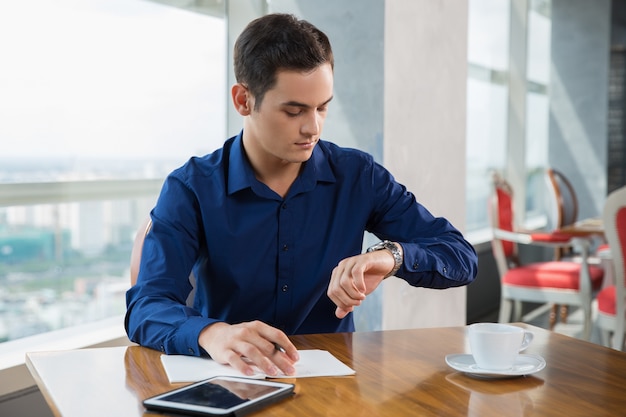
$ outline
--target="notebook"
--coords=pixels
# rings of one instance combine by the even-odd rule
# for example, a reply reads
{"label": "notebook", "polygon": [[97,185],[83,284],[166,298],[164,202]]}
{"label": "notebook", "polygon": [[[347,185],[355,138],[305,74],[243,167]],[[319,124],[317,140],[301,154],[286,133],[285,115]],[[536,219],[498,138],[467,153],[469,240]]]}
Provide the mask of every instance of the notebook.
{"label": "notebook", "polygon": [[259,371],[251,376],[244,375],[229,365],[223,365],[209,358],[183,355],[161,355],[161,361],[168,377],[170,383],[181,382],[195,382],[215,376],[242,376],[259,379],[266,378],[294,378],[328,376],[343,376],[354,375],[355,371],[340,361],[326,350],[298,350],[300,359],[295,365],[296,371],[295,375],[285,376],[286,375],[269,376]]}

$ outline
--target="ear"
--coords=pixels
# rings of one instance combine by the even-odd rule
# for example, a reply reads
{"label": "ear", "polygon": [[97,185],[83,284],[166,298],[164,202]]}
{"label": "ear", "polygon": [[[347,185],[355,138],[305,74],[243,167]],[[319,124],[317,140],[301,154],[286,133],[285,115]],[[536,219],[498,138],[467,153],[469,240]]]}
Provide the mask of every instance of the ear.
{"label": "ear", "polygon": [[247,116],[250,115],[253,105],[253,101],[252,97],[249,93],[248,89],[240,83],[236,83],[231,89],[231,94],[234,106],[237,112],[243,116]]}

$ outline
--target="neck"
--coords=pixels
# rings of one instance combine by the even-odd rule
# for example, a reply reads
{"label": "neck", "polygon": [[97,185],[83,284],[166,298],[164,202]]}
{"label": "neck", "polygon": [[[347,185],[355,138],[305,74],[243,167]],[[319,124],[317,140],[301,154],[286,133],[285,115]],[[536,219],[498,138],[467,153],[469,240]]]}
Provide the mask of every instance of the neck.
{"label": "neck", "polygon": [[284,198],[299,174],[302,167],[302,162],[291,162],[270,156],[264,158],[262,153],[249,152],[244,142],[244,151],[251,165],[256,179],[263,183],[279,195]]}
{"label": "neck", "polygon": [[258,169],[253,166],[255,173],[255,177],[283,198],[286,196],[291,186],[295,181],[299,173],[303,163],[289,163],[285,162],[283,166],[277,166],[265,167],[265,169]]}

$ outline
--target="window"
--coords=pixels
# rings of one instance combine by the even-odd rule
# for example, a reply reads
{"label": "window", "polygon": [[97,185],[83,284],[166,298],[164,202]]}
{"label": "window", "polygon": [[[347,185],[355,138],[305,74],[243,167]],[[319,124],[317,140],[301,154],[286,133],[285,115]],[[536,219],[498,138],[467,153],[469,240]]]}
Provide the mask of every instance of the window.
{"label": "window", "polygon": [[220,146],[225,139],[226,73],[226,32],[223,4],[190,11],[142,0],[58,0],[0,2],[0,54],[4,59],[0,71],[0,256],[0,342],[124,314],[124,295],[129,284],[128,263],[135,230],[151,209],[165,175],[194,155],[204,154]]}
{"label": "window", "polygon": [[[489,221],[487,207],[491,184],[491,171],[496,170],[504,173],[519,166],[526,170],[519,175],[527,181],[523,184],[514,184],[517,194],[526,196],[525,203],[526,219],[536,225],[545,225],[546,202],[542,197],[545,193],[544,170],[547,164],[549,120],[548,95],[550,64],[550,0],[533,0],[529,2],[525,24],[510,25],[511,14],[515,12],[511,1],[489,0],[469,1],[467,125],[467,215],[466,227],[468,234],[474,242],[488,238]],[[526,67],[521,75],[526,83],[526,96],[521,98],[509,95],[509,64],[511,55],[520,53],[509,49],[514,45],[524,45],[526,50],[522,52]],[[516,154],[517,150],[508,148],[510,129],[508,115],[510,106],[520,107],[526,108],[523,123],[523,154]],[[525,36],[526,42],[509,42]],[[523,33],[511,32],[520,29]]]}

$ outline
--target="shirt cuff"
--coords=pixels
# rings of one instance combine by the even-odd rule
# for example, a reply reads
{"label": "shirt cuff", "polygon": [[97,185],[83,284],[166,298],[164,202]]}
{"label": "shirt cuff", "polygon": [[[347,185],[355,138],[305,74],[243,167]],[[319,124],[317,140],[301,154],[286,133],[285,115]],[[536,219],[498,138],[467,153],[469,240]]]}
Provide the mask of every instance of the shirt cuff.
{"label": "shirt cuff", "polygon": [[173,345],[173,352],[166,352],[169,353],[182,354],[194,356],[201,356],[207,354],[205,350],[199,345],[198,340],[199,334],[205,327],[218,321],[219,320],[209,319],[205,317],[196,316],[194,317],[190,317],[184,321],[178,330]]}

